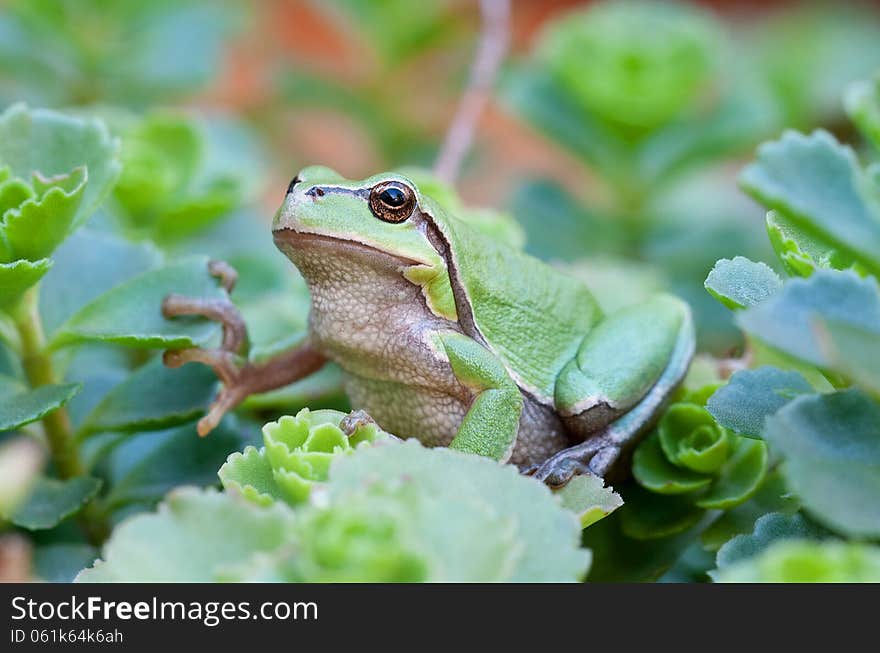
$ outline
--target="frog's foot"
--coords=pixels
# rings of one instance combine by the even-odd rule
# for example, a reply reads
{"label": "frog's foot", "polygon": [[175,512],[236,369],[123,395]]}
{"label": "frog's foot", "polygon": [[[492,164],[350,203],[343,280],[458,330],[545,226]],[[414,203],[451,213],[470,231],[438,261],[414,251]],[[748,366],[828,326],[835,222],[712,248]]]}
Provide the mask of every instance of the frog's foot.
{"label": "frog's foot", "polygon": [[371,424],[378,424],[365,410],[353,410],[343,418],[340,424],[340,428],[347,436],[351,436],[359,427]]}
{"label": "frog's foot", "polygon": [[[361,426],[370,425],[375,425],[381,429],[377,422],[364,410],[359,409],[352,411],[344,417],[340,423],[340,429],[350,438]],[[401,439],[389,433],[385,436],[397,441],[401,441]]]}
{"label": "frog's foot", "polygon": [[[200,363],[212,368],[222,383],[223,388],[209,407],[209,411],[197,424],[198,435],[205,436],[217,426],[225,414],[239,405],[249,396],[282,387],[314,372],[327,360],[307,343],[294,349],[283,352],[263,363],[253,363],[247,359],[248,340],[246,325],[240,312],[229,299],[187,297],[171,294],[162,303],[162,314],[169,319],[180,316],[201,316],[222,324],[223,334],[221,345],[215,349],[206,349],[199,347],[164,351],[163,362],[168,368],[177,368],[191,362]],[[237,277],[235,270],[224,262],[215,261],[209,264],[209,270],[227,291],[231,293]]]}
{"label": "frog's foot", "polygon": [[526,469],[524,473],[541,481],[553,488],[561,487],[568,483],[574,476],[587,474],[604,477],[620,456],[621,450],[619,446],[603,438],[599,437],[587,441],[559,452],[544,462]]}

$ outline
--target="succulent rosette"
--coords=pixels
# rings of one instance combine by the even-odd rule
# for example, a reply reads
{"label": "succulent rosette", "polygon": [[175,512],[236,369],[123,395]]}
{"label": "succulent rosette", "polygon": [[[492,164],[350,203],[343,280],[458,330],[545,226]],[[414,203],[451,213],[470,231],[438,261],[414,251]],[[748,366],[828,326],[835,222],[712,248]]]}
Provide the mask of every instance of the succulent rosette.
{"label": "succulent rosette", "polygon": [[660,421],[657,428],[637,449],[634,456],[633,473],[639,485],[653,493],[686,496],[694,506],[704,509],[729,509],[747,500],[759,487],[766,473],[768,457],[766,445],[761,441],[739,436],[719,425],[704,406],[694,403],[676,403],[669,408]]}
{"label": "succulent rosette", "polygon": [[379,440],[392,440],[393,436],[381,430],[374,422],[358,422],[349,436],[339,425],[347,414],[333,410],[311,410],[304,408],[295,416],[285,416],[274,422],[267,423],[262,430],[264,445],[261,449],[251,446],[230,456],[218,473],[225,488],[240,494],[249,500],[265,505],[281,499],[292,505],[303,503],[308,499],[314,484],[327,481],[331,463],[339,456],[348,454],[358,447],[368,445]]}

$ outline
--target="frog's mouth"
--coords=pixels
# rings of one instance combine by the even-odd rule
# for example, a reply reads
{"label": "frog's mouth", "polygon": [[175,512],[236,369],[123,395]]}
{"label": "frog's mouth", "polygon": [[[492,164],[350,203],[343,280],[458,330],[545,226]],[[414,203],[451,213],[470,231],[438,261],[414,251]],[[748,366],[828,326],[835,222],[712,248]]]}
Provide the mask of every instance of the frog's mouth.
{"label": "frog's mouth", "polygon": [[273,230],[273,237],[277,247],[301,269],[300,260],[314,256],[343,256],[350,259],[354,262],[361,261],[369,263],[373,267],[392,267],[399,271],[412,266],[424,265],[423,262],[378,248],[372,245],[356,240],[323,234],[300,231],[288,227]]}

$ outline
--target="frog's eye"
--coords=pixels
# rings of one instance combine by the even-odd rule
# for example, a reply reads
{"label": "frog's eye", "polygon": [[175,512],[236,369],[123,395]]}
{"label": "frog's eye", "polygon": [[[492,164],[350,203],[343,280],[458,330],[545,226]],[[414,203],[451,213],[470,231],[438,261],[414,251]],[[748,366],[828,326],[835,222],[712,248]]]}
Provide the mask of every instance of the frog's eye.
{"label": "frog's eye", "polygon": [[412,213],[416,204],[416,195],[414,190],[404,183],[397,181],[386,181],[378,184],[371,189],[369,199],[370,209],[376,217],[386,222],[397,223],[405,221]]}

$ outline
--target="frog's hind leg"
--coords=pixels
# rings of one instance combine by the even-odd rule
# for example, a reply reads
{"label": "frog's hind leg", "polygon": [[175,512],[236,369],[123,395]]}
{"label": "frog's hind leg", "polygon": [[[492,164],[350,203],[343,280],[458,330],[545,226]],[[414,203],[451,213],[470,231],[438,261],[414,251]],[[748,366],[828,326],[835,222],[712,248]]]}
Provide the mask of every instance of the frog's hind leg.
{"label": "frog's hind leg", "polygon": [[674,297],[663,295],[638,306],[628,308],[608,317],[584,340],[577,354],[560,375],[556,393],[557,408],[572,436],[584,439],[581,443],[557,453],[542,464],[528,471],[550,485],[557,486],[565,483],[576,473],[591,473],[604,477],[632,448],[657,417],[670,395],[684,378],[694,352],[695,338],[693,325],[688,306]]}

